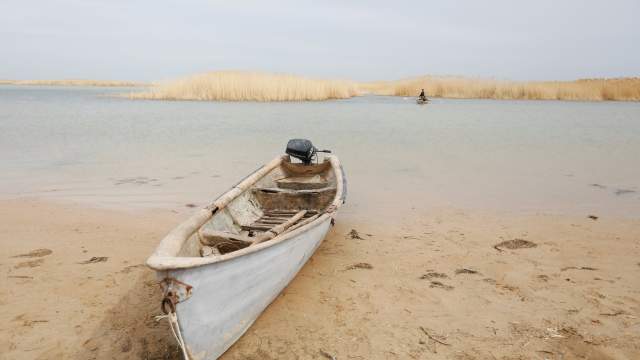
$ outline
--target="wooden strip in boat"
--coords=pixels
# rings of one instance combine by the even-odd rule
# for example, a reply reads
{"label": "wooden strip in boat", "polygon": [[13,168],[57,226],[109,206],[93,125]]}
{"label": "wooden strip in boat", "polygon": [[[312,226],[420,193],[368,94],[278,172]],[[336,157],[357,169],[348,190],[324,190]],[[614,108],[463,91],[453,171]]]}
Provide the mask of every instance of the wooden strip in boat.
{"label": "wooden strip in boat", "polygon": [[281,224],[287,221],[281,221],[265,220],[261,219],[253,223],[253,225],[267,224],[278,225],[276,224]]}
{"label": "wooden strip in boat", "polygon": [[[291,217],[277,216],[279,217],[273,216],[264,216],[255,221],[255,223],[261,222],[270,223],[274,222],[281,223],[288,221]],[[304,214],[306,215],[302,217],[305,219],[312,217],[315,214]]]}
{"label": "wooden strip in boat", "polygon": [[[274,225],[279,225],[284,223],[290,219],[290,217],[284,218],[280,218],[276,221],[275,219],[269,219],[262,217],[253,223],[249,225],[241,225],[242,229],[247,231],[251,230],[264,231],[270,230]],[[303,216],[301,220],[305,220],[316,216],[317,211],[310,211],[313,213],[309,214],[308,213]]]}
{"label": "wooden strip in boat", "polygon": [[248,230],[266,231],[272,228],[272,226],[270,225],[261,225],[263,226],[257,225],[243,225],[241,226],[242,230],[250,231]]}
{"label": "wooden strip in boat", "polygon": [[325,192],[336,191],[336,187],[327,187],[311,189],[303,189],[297,190],[289,189],[285,189],[273,187],[274,188],[253,188],[252,191],[257,192],[269,193],[274,194],[291,194],[295,195],[300,194],[319,194]]}
{"label": "wooden strip in boat", "polygon": [[280,220],[284,221],[288,220],[289,217],[279,216],[264,216],[259,219],[276,220]]}
{"label": "wooden strip in boat", "polygon": [[270,229],[261,235],[251,244],[248,246],[253,246],[262,242],[267,241],[277,236],[288,229],[297,222],[302,219],[305,214],[306,214],[307,210],[301,210],[293,216],[286,222],[275,226]]}
{"label": "wooden strip in boat", "polygon": [[[300,210],[271,210],[264,212],[265,217],[266,216],[271,216],[269,215],[279,216],[294,215]],[[316,214],[318,212],[315,210],[308,210],[305,216],[310,215]]]}

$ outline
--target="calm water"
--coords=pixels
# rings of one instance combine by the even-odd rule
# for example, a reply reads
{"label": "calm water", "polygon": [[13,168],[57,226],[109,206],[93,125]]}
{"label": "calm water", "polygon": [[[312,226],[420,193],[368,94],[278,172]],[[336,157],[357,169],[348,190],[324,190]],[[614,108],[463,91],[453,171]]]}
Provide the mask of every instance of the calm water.
{"label": "calm water", "polygon": [[183,208],[186,203],[205,204],[261,164],[281,153],[289,137],[307,137],[319,147],[331,149],[342,158],[349,182],[348,214],[420,208],[445,207],[585,214],[613,214],[637,217],[640,212],[640,103],[603,103],[467,100],[435,100],[428,106],[417,106],[412,98],[366,96],[349,100],[303,103],[160,102],[131,100],[109,96],[129,89],[0,86],[0,197],[32,196],[88,202],[99,206]]}

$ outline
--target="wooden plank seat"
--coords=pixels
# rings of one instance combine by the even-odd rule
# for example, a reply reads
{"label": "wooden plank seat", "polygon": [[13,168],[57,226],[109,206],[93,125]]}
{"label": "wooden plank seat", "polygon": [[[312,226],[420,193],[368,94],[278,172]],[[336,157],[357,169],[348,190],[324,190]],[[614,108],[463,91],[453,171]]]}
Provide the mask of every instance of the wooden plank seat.
{"label": "wooden plank seat", "polygon": [[257,187],[252,189],[253,193],[258,192],[272,194],[302,195],[310,195],[308,194],[317,195],[322,193],[336,191],[336,186],[326,186],[326,187],[310,189],[290,189],[275,187]]}
{"label": "wooden plank seat", "polygon": [[[241,234],[224,231],[220,231],[208,229],[202,229],[198,231],[199,240],[203,246],[201,249],[201,256],[205,257],[210,256],[214,256],[234,251],[271,239],[295,224],[300,223],[317,215],[317,211],[295,210],[275,210],[277,211],[263,213],[263,216],[250,225],[242,226],[242,230],[250,232],[247,234]],[[260,231],[262,234],[254,234],[253,231]]]}
{"label": "wooden plank seat", "polygon": [[311,177],[307,176],[296,176],[288,177],[276,180],[276,184],[278,188],[284,189],[299,190],[305,190],[318,189],[326,187],[329,185],[329,182],[324,178],[319,175],[316,175]]}
{"label": "wooden plank seat", "polygon": [[[242,230],[249,231],[267,231],[274,227],[274,226],[282,224],[286,222],[297,213],[300,211],[298,210],[270,210],[265,212],[262,216],[251,224],[241,226]],[[317,214],[317,211],[313,210],[308,210],[304,215],[301,220],[301,221],[311,217]]]}

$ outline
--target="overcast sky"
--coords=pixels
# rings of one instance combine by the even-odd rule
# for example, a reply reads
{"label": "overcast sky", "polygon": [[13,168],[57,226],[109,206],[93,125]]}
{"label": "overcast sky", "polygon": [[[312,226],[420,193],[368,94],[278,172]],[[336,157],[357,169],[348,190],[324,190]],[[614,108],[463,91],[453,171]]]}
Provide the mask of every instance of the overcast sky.
{"label": "overcast sky", "polygon": [[458,1],[452,0],[430,1],[250,1],[68,0],[58,1],[0,0],[0,79],[51,79],[74,78],[140,80],[162,80],[200,72],[218,70],[256,70],[290,73],[309,76],[363,80],[394,79],[424,74],[477,76],[511,79],[570,79],[586,77],[640,76],[640,0],[612,0]]}

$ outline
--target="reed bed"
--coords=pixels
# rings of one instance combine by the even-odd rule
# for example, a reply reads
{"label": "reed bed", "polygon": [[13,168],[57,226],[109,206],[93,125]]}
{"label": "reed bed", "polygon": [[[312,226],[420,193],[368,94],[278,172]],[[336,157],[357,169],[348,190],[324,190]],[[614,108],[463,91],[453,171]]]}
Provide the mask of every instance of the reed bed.
{"label": "reed bed", "polygon": [[640,78],[594,79],[585,79],[573,81],[555,81],[523,82],[455,77],[445,77],[425,76],[421,77],[389,82],[376,82],[364,84],[360,87],[363,91],[381,95],[408,96],[417,96],[423,88],[429,97],[456,98],[505,99],[540,100],[575,100],[598,101],[610,100],[625,101],[640,101]]}
{"label": "reed bed", "polygon": [[128,81],[102,80],[66,79],[68,80],[0,80],[0,84],[9,85],[21,85],[44,86],[85,86],[108,87],[124,87],[147,86],[146,84]]}
{"label": "reed bed", "polygon": [[358,95],[357,84],[349,81],[335,80],[319,80],[289,75],[251,72],[233,72],[227,71],[201,74],[158,85],[146,91],[128,94],[130,98],[137,99],[172,100],[216,100],[239,101],[310,101],[348,98]]}
{"label": "reed bed", "polygon": [[425,76],[394,81],[363,82],[359,83],[345,80],[321,80],[289,75],[254,72],[223,71],[200,74],[185,78],[153,85],[127,81],[95,80],[0,80],[0,84],[23,85],[84,86],[126,87],[147,86],[145,90],[124,95],[134,99],[177,100],[275,101],[312,101],[334,99],[343,99],[365,94],[397,96],[417,96],[423,88],[428,97],[529,100],[622,101],[640,101],[640,78],[584,79],[573,81],[547,81],[527,82],[447,76]]}

